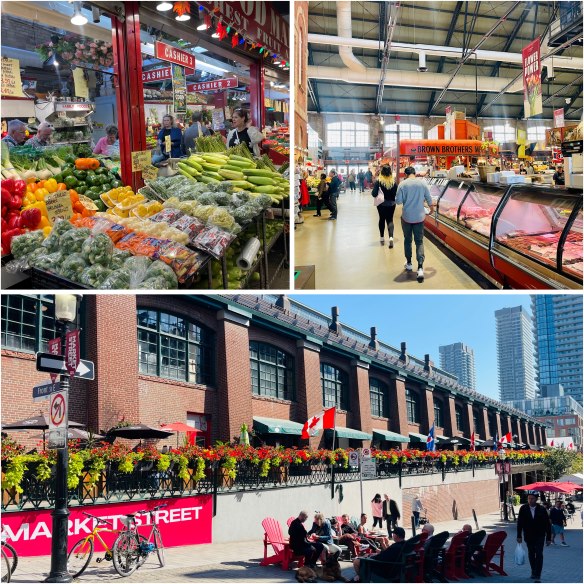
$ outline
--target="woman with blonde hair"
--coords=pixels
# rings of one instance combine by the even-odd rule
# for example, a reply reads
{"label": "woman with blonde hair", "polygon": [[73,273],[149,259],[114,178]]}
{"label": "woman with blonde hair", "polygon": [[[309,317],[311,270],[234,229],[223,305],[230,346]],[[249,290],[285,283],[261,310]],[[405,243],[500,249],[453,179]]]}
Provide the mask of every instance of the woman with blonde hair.
{"label": "woman with blonde hair", "polygon": [[387,224],[389,240],[389,248],[393,248],[394,244],[393,233],[394,235],[394,227],[393,218],[396,206],[397,185],[394,180],[391,169],[388,165],[384,165],[379,175],[376,180],[372,190],[372,195],[374,199],[381,193],[383,194],[383,201],[377,205],[377,209],[379,216],[379,222],[380,244],[384,246],[385,240],[384,238],[385,226]]}
{"label": "woman with blonde hair", "polygon": [[[333,530],[330,521],[326,519],[323,513],[317,512],[314,517],[314,522],[312,527],[308,534],[309,535],[314,534],[317,541],[324,545],[324,552],[331,554],[338,558],[341,552],[341,548],[334,544],[333,539]],[[326,561],[326,553],[322,553],[324,557],[320,556],[322,562]]]}

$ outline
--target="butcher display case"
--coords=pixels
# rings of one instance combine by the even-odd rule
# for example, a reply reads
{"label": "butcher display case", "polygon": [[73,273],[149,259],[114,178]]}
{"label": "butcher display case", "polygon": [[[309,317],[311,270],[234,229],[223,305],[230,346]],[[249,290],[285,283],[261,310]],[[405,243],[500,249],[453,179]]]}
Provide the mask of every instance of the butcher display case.
{"label": "butcher display case", "polygon": [[582,289],[582,191],[523,184],[508,185],[454,180],[450,180],[439,196],[435,214],[426,220],[425,226],[447,246],[498,285],[502,287],[528,289]]}

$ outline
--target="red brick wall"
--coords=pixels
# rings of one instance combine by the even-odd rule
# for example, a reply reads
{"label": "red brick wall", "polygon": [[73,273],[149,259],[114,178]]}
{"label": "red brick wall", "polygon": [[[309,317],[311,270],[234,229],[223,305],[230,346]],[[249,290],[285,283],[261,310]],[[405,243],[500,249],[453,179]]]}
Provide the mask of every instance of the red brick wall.
{"label": "red brick wall", "polygon": [[402,490],[403,511],[401,509],[402,525],[410,526],[411,506],[414,495],[419,493],[422,503],[427,510],[428,519],[433,523],[461,518],[467,518],[472,516],[472,508],[476,511],[477,516],[495,511],[499,508],[498,497],[498,480],[496,478],[489,480],[479,480],[462,483],[450,484],[439,484],[416,488],[407,488]]}

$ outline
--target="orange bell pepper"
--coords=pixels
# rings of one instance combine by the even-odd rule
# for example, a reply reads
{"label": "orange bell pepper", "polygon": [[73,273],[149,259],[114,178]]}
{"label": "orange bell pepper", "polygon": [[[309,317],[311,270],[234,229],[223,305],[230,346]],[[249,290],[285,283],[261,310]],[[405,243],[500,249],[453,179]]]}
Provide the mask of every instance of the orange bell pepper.
{"label": "orange bell pepper", "polygon": [[65,184],[63,183],[58,183],[57,188],[57,190],[67,190],[67,188]]}

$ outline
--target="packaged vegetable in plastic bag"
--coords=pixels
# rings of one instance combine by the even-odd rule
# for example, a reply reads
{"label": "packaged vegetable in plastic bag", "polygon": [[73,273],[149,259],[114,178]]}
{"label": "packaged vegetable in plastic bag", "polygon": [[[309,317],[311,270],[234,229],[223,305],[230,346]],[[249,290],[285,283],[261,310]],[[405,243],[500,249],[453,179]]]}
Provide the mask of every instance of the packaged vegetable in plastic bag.
{"label": "packaged vegetable in plastic bag", "polygon": [[149,218],[150,221],[157,222],[165,222],[169,225],[184,215],[184,213],[178,209],[174,208],[164,208],[163,210]]}
{"label": "packaged vegetable in plastic bag", "polygon": [[221,191],[220,191],[216,193],[215,198],[216,205],[224,206],[230,204],[231,196],[231,192]]}
{"label": "packaged vegetable in plastic bag", "polygon": [[165,288],[159,288],[162,289],[176,289],[178,285],[177,277],[172,268],[164,262],[158,260],[150,264],[146,273],[145,281],[156,279],[163,279],[166,283]]}
{"label": "packaged vegetable in plastic bag", "polygon": [[57,273],[61,264],[63,260],[63,254],[60,252],[52,252],[54,253],[40,254],[36,255],[32,263],[29,262],[32,267],[42,270],[54,273]]}
{"label": "packaged vegetable in plastic bag", "polygon": [[240,228],[231,214],[226,208],[222,207],[217,207],[213,213],[209,217],[207,224],[211,226],[215,226],[226,231],[230,232],[235,233],[239,232]]}
{"label": "packaged vegetable in plastic bag", "polygon": [[82,273],[80,277],[80,283],[93,288],[99,288],[102,283],[109,275],[113,271],[99,264],[95,264],[85,269]]}
{"label": "packaged vegetable in plastic bag", "polygon": [[166,290],[171,289],[168,280],[160,276],[159,277],[151,278],[144,280],[138,287],[138,289],[161,290]]}
{"label": "packaged vegetable in plastic bag", "polygon": [[199,249],[208,253],[217,259],[220,259],[225,253],[227,249],[236,236],[234,234],[214,226],[207,228],[199,234],[193,243],[193,245]]}
{"label": "packaged vegetable in plastic bag", "polygon": [[178,282],[182,284],[197,272],[209,257],[199,252],[190,250],[181,244],[173,242],[169,242],[160,250],[159,259],[170,266],[178,278]]}
{"label": "packaged vegetable in plastic bag", "polygon": [[67,231],[60,237],[59,244],[60,250],[66,253],[80,253],[84,242],[91,236],[91,230],[85,227],[83,228],[78,228]]}
{"label": "packaged vegetable in plastic bag", "polygon": [[206,223],[211,215],[215,210],[217,206],[211,205],[199,205],[194,211],[193,216],[198,218],[205,223]]}
{"label": "packaged vegetable in plastic bag", "polygon": [[110,265],[114,247],[111,239],[104,233],[97,233],[86,240],[82,247],[82,254],[90,264],[99,264],[105,267]]}
{"label": "packaged vegetable in plastic bag", "polygon": [[216,206],[216,193],[206,192],[200,194],[197,198],[198,203],[201,205],[211,205]]}
{"label": "packaged vegetable in plastic bag", "polygon": [[118,242],[116,246],[119,249],[128,251],[135,255],[145,256],[153,259],[157,259],[161,248],[170,240],[159,239],[142,233],[131,233]]}
{"label": "packaged vegetable in plastic bag", "polygon": [[79,282],[83,271],[88,267],[88,265],[84,257],[79,253],[74,253],[65,258],[60,267],[59,273],[64,277],[75,282]]}
{"label": "packaged vegetable in plastic bag", "polygon": [[240,191],[242,190],[232,193],[229,204],[233,207],[237,208],[246,203],[251,199],[251,194],[247,191]]}
{"label": "packaged vegetable in plastic bag", "polygon": [[103,289],[131,289],[131,284],[132,276],[129,270],[122,268],[111,272],[98,288]]}
{"label": "packaged vegetable in plastic bag", "polygon": [[178,230],[187,234],[189,239],[189,242],[192,243],[196,237],[205,227],[204,223],[195,217],[191,217],[187,215],[185,215],[179,219],[172,224],[172,227]]}
{"label": "packaged vegetable in plastic bag", "polygon": [[67,231],[74,229],[73,225],[67,221],[59,219],[55,221],[55,222],[51,232],[47,238],[43,241],[43,246],[46,247],[49,253],[58,252],[60,245],[60,237]]}
{"label": "packaged vegetable in plastic bag", "polygon": [[15,259],[19,259],[26,258],[31,255],[33,251],[39,249],[46,251],[46,248],[42,247],[42,245],[44,238],[42,230],[35,231],[16,236],[12,240],[11,246],[12,254]]}
{"label": "packaged vegetable in plastic bag", "polygon": [[152,264],[152,261],[148,257],[140,256],[134,256],[127,259],[124,263],[123,268],[131,272],[141,272],[145,276],[147,272]]}
{"label": "packaged vegetable in plastic bag", "polygon": [[124,250],[114,249],[110,265],[110,269],[114,270],[122,268],[126,260],[132,257],[129,251]]}
{"label": "packaged vegetable in plastic bag", "polygon": [[246,203],[232,211],[232,214],[235,220],[241,225],[245,225],[251,222],[260,212],[256,206],[251,203]]}

